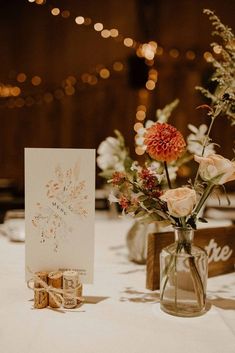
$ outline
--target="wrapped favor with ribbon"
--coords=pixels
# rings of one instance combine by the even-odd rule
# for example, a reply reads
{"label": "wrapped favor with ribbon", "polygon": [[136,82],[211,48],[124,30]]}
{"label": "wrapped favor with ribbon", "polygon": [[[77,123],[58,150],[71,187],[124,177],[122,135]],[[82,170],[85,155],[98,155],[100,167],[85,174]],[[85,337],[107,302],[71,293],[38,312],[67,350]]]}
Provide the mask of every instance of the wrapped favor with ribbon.
{"label": "wrapped favor with ribbon", "polygon": [[34,273],[32,278],[27,281],[28,288],[34,291],[34,308],[38,309],[45,308],[49,305],[51,307],[56,309],[62,307],[69,309],[76,308],[78,304],[80,304],[85,301],[82,295],[82,285],[79,281],[79,276],[77,271],[65,271],[64,273],[60,271],[54,271],[52,272],[38,272]]}

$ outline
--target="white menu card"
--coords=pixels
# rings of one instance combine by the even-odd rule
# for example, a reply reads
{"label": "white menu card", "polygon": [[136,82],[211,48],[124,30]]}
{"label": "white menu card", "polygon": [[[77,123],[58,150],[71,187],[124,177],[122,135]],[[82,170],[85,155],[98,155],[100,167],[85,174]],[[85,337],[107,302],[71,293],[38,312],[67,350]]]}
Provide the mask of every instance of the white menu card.
{"label": "white menu card", "polygon": [[95,150],[87,149],[64,149],[42,148],[25,148],[25,212],[26,234],[26,249],[25,254],[26,276],[27,280],[32,277],[32,273],[39,271],[78,270],[82,283],[92,283],[93,279],[94,245],[95,188]]}

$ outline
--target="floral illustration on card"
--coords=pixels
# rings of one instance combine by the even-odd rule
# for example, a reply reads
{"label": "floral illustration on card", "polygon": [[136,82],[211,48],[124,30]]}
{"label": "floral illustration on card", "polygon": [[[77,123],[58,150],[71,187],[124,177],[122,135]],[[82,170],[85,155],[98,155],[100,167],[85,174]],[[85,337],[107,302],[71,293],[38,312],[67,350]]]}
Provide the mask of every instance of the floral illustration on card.
{"label": "floral illustration on card", "polygon": [[68,216],[75,215],[83,219],[87,218],[88,212],[87,208],[88,202],[88,196],[86,188],[86,181],[79,178],[80,164],[76,163],[73,168],[65,169],[65,170],[59,165],[56,166],[53,178],[48,181],[45,186],[45,193],[48,201],[46,206],[39,201],[36,206],[37,209],[35,215],[32,220],[33,225],[40,231],[40,242],[43,243],[50,239],[53,243],[54,251],[57,252],[61,241],[66,240],[69,233],[73,231],[72,227],[68,223]]}

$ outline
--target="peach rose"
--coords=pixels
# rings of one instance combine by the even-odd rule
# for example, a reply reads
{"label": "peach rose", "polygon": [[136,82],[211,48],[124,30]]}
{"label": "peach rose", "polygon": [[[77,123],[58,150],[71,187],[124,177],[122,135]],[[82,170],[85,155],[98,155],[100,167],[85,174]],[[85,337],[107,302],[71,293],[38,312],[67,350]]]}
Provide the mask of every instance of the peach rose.
{"label": "peach rose", "polygon": [[170,216],[171,215],[175,217],[182,217],[190,215],[190,214],[194,208],[195,205],[197,200],[196,197],[196,191],[187,187],[179,187],[181,188],[171,189],[166,191],[161,197],[162,200],[167,202],[168,212],[169,210]]}
{"label": "peach rose", "polygon": [[[217,185],[221,185],[225,183],[230,181],[235,180],[235,162],[232,162],[229,160],[220,155],[216,154],[212,154],[206,157],[194,156],[195,161],[199,163],[199,171],[201,178],[205,181],[212,181],[210,180],[214,178],[216,179],[212,182]],[[218,179],[215,178],[218,177]]]}

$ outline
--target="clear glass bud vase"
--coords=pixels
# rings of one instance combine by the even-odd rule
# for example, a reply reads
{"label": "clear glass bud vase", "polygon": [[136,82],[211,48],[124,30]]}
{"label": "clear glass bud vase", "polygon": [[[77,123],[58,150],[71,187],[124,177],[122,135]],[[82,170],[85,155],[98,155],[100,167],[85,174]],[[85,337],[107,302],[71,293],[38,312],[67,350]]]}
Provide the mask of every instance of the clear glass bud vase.
{"label": "clear glass bud vase", "polygon": [[205,312],[206,306],[206,288],[208,272],[208,260],[206,251],[199,247],[193,245],[194,229],[175,228],[175,243],[163,249],[160,255],[160,299],[161,309],[166,312],[173,315],[187,317],[199,316]]}

